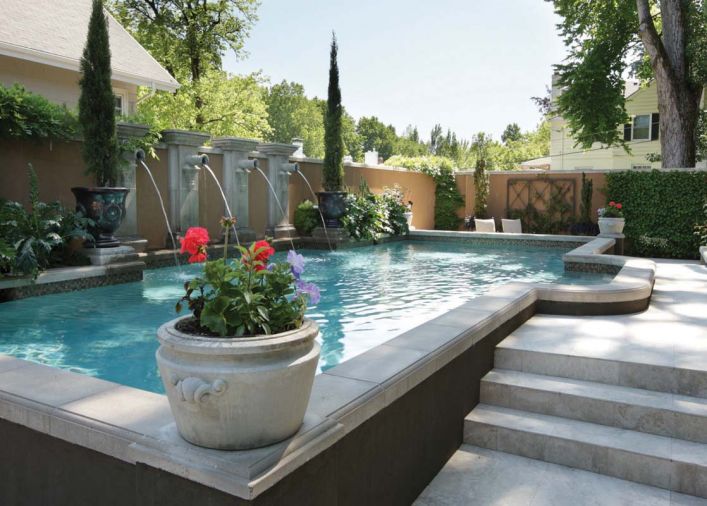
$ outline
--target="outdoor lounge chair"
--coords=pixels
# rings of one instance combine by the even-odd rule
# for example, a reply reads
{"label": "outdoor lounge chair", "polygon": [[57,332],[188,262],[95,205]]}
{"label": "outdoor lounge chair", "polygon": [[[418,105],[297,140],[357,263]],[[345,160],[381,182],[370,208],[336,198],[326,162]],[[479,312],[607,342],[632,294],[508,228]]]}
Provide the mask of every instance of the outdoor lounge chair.
{"label": "outdoor lounge chair", "polygon": [[522,233],[522,227],[520,219],[502,219],[502,228],[504,233]]}
{"label": "outdoor lounge chair", "polygon": [[496,232],[495,222],[494,218],[488,219],[479,219],[475,218],[475,224],[477,232]]}

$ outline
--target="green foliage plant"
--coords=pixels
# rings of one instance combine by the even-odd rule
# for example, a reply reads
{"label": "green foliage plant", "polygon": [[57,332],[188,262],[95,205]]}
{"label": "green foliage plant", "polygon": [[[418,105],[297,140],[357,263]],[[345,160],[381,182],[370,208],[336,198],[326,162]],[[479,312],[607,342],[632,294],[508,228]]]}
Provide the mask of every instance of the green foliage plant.
{"label": "green foliage plant", "polygon": [[489,178],[486,173],[486,169],[488,156],[488,147],[490,143],[490,139],[483,133],[479,133],[474,137],[473,144],[473,149],[476,155],[476,164],[473,178],[474,182],[475,197],[474,208],[474,216],[478,218],[487,218],[487,203],[489,191]]}
{"label": "green foliage plant", "polygon": [[593,185],[593,181],[587,178],[585,173],[582,171],[582,181],[580,199],[580,224],[591,224],[592,222],[591,216],[592,212]]}
{"label": "green foliage plant", "polygon": [[298,233],[303,236],[310,236],[314,229],[322,224],[320,215],[318,210],[310,200],[305,200],[296,207],[294,215],[294,225]]}
{"label": "green foliage plant", "polygon": [[[240,258],[228,259],[228,237],[227,234],[223,257],[206,261],[202,273],[185,284],[185,294],[175,306],[178,313],[185,303],[192,312],[192,318],[186,320],[185,325],[191,325],[185,330],[207,335],[243,337],[267,334],[275,334],[298,328],[302,325],[308,303],[316,304],[319,299],[319,290],[315,285],[303,281],[300,276],[304,270],[304,258],[291,250],[288,254],[287,262],[268,263],[275,251],[267,241],[257,241],[248,247],[238,246]],[[205,248],[208,241],[208,233],[202,236],[203,242],[190,244],[186,249],[192,256],[191,262],[200,262],[206,258]],[[221,222],[226,232],[234,222],[225,217]],[[188,229],[185,239],[191,234]]]}
{"label": "green foliage plant", "polygon": [[342,222],[351,237],[359,241],[377,241],[384,235],[402,235],[408,233],[408,228],[404,213],[408,210],[404,202],[403,192],[399,187],[387,188],[379,195],[372,193],[362,178],[358,193],[347,195],[347,214],[342,218]]}
{"label": "green foliage plant", "polygon": [[81,78],[79,82],[81,92],[79,100],[79,120],[84,138],[82,151],[87,173],[94,176],[98,186],[115,186],[118,178],[118,145],[116,137],[115,102],[111,80],[111,60],[107,22],[103,9],[103,0],[93,0],[87,38],[80,64]]}
{"label": "green foliage plant", "polygon": [[28,91],[17,83],[9,87],[0,85],[0,139],[26,139],[35,140],[48,139],[67,140],[77,136],[77,119],[66,107],[54,104],[42,96]]}
{"label": "green foliage plant", "polygon": [[457,230],[463,220],[458,214],[459,210],[464,206],[464,198],[458,189],[454,175],[454,167],[452,161],[446,158],[433,156],[411,157],[395,156],[386,161],[387,165],[399,167],[425,174],[431,177],[435,183],[434,225],[437,230]]}
{"label": "green foliage plant", "polygon": [[324,124],[325,132],[324,142],[325,146],[325,152],[323,166],[323,186],[326,191],[342,191],[344,187],[344,171],[343,167],[344,145],[342,133],[342,120],[343,110],[341,100],[341,92],[339,84],[339,72],[337,59],[338,47],[335,35],[333,35],[331,46],[327,107]]}
{"label": "green foliage plant", "polygon": [[606,174],[606,194],[608,199],[622,203],[626,224],[624,230],[626,238],[626,254],[638,256],[688,259],[697,258],[700,241],[700,237],[694,233],[695,227],[704,220],[703,208],[707,189],[707,173],[700,171],[686,171],[655,170],[651,171],[631,171],[611,172]]}
{"label": "green foliage plant", "polygon": [[[5,246],[0,245],[3,269],[14,274],[37,276],[40,271],[45,269],[62,258],[66,258],[66,247],[74,237],[89,241],[94,240],[87,230],[92,222],[78,214],[63,208],[59,202],[47,203],[40,201],[36,174],[30,164],[29,171],[30,188],[29,201],[29,211],[18,202],[4,201],[0,207],[0,237]],[[11,253],[7,248],[8,244],[13,249]]]}
{"label": "green foliage plant", "polygon": [[703,207],[703,217],[702,222],[697,224],[695,227],[695,234],[698,238],[700,246],[707,246],[707,199],[706,197]]}

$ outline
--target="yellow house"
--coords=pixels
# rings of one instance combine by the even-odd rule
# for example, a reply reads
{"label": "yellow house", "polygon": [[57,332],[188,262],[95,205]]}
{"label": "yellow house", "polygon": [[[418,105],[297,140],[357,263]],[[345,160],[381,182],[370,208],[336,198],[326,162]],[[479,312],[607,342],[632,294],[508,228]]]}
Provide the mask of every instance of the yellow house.
{"label": "yellow house", "polygon": [[[659,120],[657,94],[655,81],[641,88],[637,81],[629,81],[626,88],[626,106],[631,122],[621,127],[623,138],[630,150],[628,154],[621,146],[610,147],[597,143],[588,149],[582,149],[571,136],[564,120],[561,116],[556,116],[551,119],[551,159],[550,168],[555,170],[562,169],[615,169],[660,168],[661,162],[648,162],[647,155],[652,154],[660,154],[661,150],[659,135]],[[552,99],[556,99],[562,91],[553,82]]]}
{"label": "yellow house", "polygon": [[[2,20],[0,24],[0,83],[7,86],[17,83],[53,102],[76,108],[80,93],[78,82],[80,78],[79,65],[85,42],[93,0],[1,0]],[[158,90],[174,91],[179,87],[178,83],[107,11],[114,93],[116,98],[116,113],[126,115],[134,112],[137,99],[137,87],[144,86]]]}

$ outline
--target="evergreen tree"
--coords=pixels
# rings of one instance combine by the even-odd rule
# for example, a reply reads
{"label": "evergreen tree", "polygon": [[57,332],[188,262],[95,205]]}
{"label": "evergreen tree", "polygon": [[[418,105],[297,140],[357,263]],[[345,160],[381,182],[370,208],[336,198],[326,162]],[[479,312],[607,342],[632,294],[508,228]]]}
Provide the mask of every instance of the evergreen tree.
{"label": "evergreen tree", "polygon": [[81,94],[79,100],[79,120],[84,135],[83,154],[87,173],[94,175],[99,186],[115,186],[118,174],[118,148],[116,136],[115,103],[111,81],[111,61],[107,23],[101,0],[93,0],[92,12],[89,24],[87,39],[80,64],[81,77],[80,82]]}
{"label": "evergreen tree", "polygon": [[335,34],[333,32],[331,47],[327,106],[325,118],[325,152],[323,166],[323,186],[326,191],[341,191],[343,187],[344,171],[343,166],[344,146],[342,132],[342,116],[343,110],[341,102],[341,93],[339,83],[339,73],[337,59],[338,48]]}

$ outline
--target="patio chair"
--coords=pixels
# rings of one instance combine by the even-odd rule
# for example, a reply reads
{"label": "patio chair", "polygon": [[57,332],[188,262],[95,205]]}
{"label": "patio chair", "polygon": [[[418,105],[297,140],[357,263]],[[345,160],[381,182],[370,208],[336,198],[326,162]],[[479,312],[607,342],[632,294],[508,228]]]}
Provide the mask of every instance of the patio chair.
{"label": "patio chair", "polygon": [[522,225],[520,219],[502,219],[502,228],[504,233],[522,233]]}
{"label": "patio chair", "polygon": [[488,219],[480,219],[474,218],[477,233],[478,232],[496,232],[495,222],[494,218]]}

